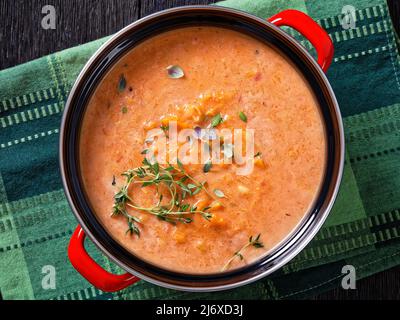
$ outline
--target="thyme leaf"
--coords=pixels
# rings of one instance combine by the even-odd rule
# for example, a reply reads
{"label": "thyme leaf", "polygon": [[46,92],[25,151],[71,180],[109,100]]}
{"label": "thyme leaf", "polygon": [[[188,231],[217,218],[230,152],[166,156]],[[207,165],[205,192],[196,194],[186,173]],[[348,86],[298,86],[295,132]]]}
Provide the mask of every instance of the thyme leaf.
{"label": "thyme leaf", "polygon": [[211,120],[211,127],[215,127],[222,123],[223,121],[223,119],[220,113],[218,113],[218,114],[214,116]]}
{"label": "thyme leaf", "polygon": [[218,189],[214,189],[214,193],[217,197],[221,198],[225,197],[225,196],[224,192]]}
{"label": "thyme leaf", "polygon": [[246,115],[245,115],[243,111],[240,111],[239,113],[239,117],[243,122],[247,123],[247,119],[248,120]]}
{"label": "thyme leaf", "polygon": [[253,246],[255,248],[263,248],[264,246],[260,239],[261,235],[262,234],[258,234],[256,237],[250,236],[248,241],[240,250],[236,251],[233,255],[222,268],[221,271],[225,271],[230,265],[235,258],[240,258],[238,259],[243,260],[244,259],[243,252],[246,249],[251,246]]}
{"label": "thyme leaf", "polygon": [[204,164],[203,168],[203,172],[206,173],[210,171],[212,166],[212,164],[211,160],[209,160]]}
{"label": "thyme leaf", "polygon": [[171,65],[166,68],[168,76],[173,79],[178,79],[184,77],[184,72],[182,68],[180,66],[176,65]]}
{"label": "thyme leaf", "polygon": [[121,74],[118,85],[118,90],[119,92],[123,92],[125,90],[127,82],[126,81],[124,74]]}

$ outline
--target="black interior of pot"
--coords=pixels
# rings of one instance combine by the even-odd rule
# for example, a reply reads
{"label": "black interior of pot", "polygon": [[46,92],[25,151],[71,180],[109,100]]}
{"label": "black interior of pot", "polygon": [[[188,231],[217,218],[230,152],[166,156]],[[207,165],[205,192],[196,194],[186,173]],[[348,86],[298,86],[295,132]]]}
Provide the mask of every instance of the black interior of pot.
{"label": "black interior of pot", "polygon": [[[93,61],[82,77],[66,109],[62,146],[64,155],[63,162],[66,178],[67,190],[76,209],[78,219],[87,233],[95,243],[106,249],[106,254],[111,257],[127,270],[134,270],[151,279],[172,285],[184,286],[189,288],[230,286],[265,273],[276,265],[286,261],[293,256],[300,243],[305,243],[309,241],[318,222],[325,217],[325,212],[333,195],[340,168],[340,133],[338,119],[330,92],[307,55],[291,43],[287,38],[270,26],[266,26],[263,21],[236,11],[225,11],[211,7],[189,8],[178,8],[149,17],[138,24],[134,24],[115,37]],[[272,252],[254,263],[243,268],[221,273],[203,275],[178,273],[164,269],[146,262],[126,250],[111,237],[97,219],[85,194],[80,177],[79,158],[79,136],[81,123],[87,103],[97,85],[113,64],[124,54],[140,42],[161,32],[181,27],[209,25],[233,29],[247,34],[277,49],[301,71],[319,103],[325,123],[327,145],[328,146],[324,181],[314,206],[302,223],[287,240]]]}

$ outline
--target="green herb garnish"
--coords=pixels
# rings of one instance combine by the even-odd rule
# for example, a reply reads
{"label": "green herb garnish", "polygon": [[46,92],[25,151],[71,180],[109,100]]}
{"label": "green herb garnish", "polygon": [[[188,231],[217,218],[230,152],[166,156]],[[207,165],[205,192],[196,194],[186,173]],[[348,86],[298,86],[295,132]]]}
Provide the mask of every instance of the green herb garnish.
{"label": "green herb garnish", "polygon": [[134,223],[134,218],[128,217],[128,228],[125,233],[126,234],[130,233],[132,236],[132,234],[136,234],[139,238],[140,236],[140,231],[136,225]]}
{"label": "green herb garnish", "polygon": [[212,127],[216,127],[217,126],[223,122],[223,118],[222,118],[221,114],[218,114],[214,116],[211,121],[211,125]]}
{"label": "green herb garnish", "polygon": [[126,80],[123,74],[121,74],[118,85],[118,89],[120,93],[121,92],[125,90],[126,86]]}
{"label": "green herb garnish", "polygon": [[203,172],[205,173],[209,172],[212,166],[212,164],[211,160],[209,160],[204,164],[203,168]]}
{"label": "green herb garnish", "polygon": [[127,107],[125,106],[123,106],[121,110],[123,114],[127,113],[128,111]]}
{"label": "green herb garnish", "polygon": [[245,112],[240,111],[239,114],[240,119],[244,122],[247,123],[247,116],[243,113]]}
{"label": "green herb garnish", "polygon": [[166,68],[167,70],[168,76],[173,79],[178,79],[184,77],[184,73],[181,67],[177,65],[171,65]]}
{"label": "green herb garnish", "polygon": [[253,236],[250,236],[248,241],[241,249],[234,253],[234,254],[227,262],[222,268],[221,271],[225,271],[230,265],[235,258],[240,258],[238,259],[242,260],[244,259],[243,255],[243,251],[247,248],[251,246],[255,247],[256,248],[262,248],[265,246],[264,245],[260,240],[260,238],[261,234],[258,234],[254,239]]}
{"label": "green herb garnish", "polygon": [[169,125],[161,125],[160,128],[164,133],[167,138],[169,138],[168,132],[169,130]]}
{"label": "green herb garnish", "polygon": [[262,242],[261,243],[260,238],[261,234],[258,234],[256,238],[252,239],[254,238],[251,236],[249,238],[249,245],[251,245],[255,247],[256,248],[263,248],[264,246]]}
{"label": "green herb garnish", "polygon": [[214,191],[213,191],[216,196],[220,198],[226,197],[225,196],[224,192],[218,189],[214,189]]}
{"label": "green herb garnish", "polygon": [[[141,222],[139,218],[133,214],[136,212],[142,212],[157,216],[161,220],[174,224],[178,222],[185,223],[189,223],[193,221],[190,215],[199,214],[206,220],[210,220],[213,216],[209,211],[209,206],[199,211],[196,206],[184,201],[187,196],[192,196],[202,191],[215,200],[214,196],[209,192],[205,186],[206,183],[197,181],[186,172],[183,165],[178,158],[177,162],[177,166],[170,164],[166,166],[161,165],[157,162],[151,162],[146,158],[142,161],[142,166],[125,171],[122,176],[126,177],[126,182],[114,196],[114,202],[112,215],[121,215],[126,217],[128,222],[128,228],[127,233],[140,235],[140,230],[136,224]],[[143,187],[153,186],[158,197],[157,203],[150,207],[143,207],[135,203],[133,195],[128,194],[128,190],[136,185]],[[161,186],[165,187],[171,198],[168,202],[163,202],[163,194],[160,193]]]}

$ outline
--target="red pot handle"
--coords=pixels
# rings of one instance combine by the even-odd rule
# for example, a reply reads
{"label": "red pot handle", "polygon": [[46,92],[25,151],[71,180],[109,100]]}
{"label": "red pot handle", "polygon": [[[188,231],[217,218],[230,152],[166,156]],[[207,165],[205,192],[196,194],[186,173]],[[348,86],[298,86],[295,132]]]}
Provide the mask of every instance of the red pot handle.
{"label": "red pot handle", "polygon": [[84,247],[84,241],[86,236],[82,228],[78,225],[71,238],[68,248],[68,255],[71,263],[76,270],[87,280],[98,289],[107,292],[113,292],[118,291],[131,285],[141,279],[128,273],[120,275],[111,274],[105,270],[90,257]]}
{"label": "red pot handle", "polygon": [[334,47],[331,39],[325,30],[315,22],[312,18],[300,11],[290,9],[281,12],[269,18],[268,21],[278,26],[288,26],[294,28],[312,43],[316,50],[318,58],[317,61],[324,72],[326,73],[332,61],[334,51]]}

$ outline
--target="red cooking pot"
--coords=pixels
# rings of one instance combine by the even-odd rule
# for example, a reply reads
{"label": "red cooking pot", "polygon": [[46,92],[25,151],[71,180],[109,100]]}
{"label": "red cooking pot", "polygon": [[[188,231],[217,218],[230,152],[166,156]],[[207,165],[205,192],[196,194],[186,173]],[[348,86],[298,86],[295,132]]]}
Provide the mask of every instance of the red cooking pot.
{"label": "red cooking pot", "polygon": [[[186,6],[163,11],[146,17],[128,26],[116,34],[99,49],[84,67],[71,90],[65,109],[62,121],[60,141],[60,165],[66,195],[79,224],[72,236],[68,250],[69,259],[76,270],[94,286],[104,291],[115,291],[123,289],[141,279],[169,288],[192,291],[211,291],[228,289],[253,282],[274,272],[295,257],[311,240],[321,227],[331,209],[337,194],[343,170],[344,156],[344,139],[341,115],[334,94],[324,73],[328,70],[333,56],[333,45],[329,36],[320,26],[304,13],[294,10],[286,10],[270,18],[266,21],[250,14],[232,9],[214,6]],[[181,27],[197,25],[210,25],[233,29],[256,38],[274,48],[297,66],[310,86],[319,104],[326,131],[327,143],[327,157],[323,183],[314,205],[300,224],[278,247],[257,261],[244,267],[215,274],[186,274],[169,270],[153,265],[130,253],[114,240],[99,222],[88,201],[81,181],[78,157],[79,134],[83,115],[91,94],[106,73],[122,55],[144,40],[161,32]],[[127,272],[121,275],[115,275],[106,271],[87,254],[84,245],[85,233],[102,252]],[[298,42],[279,28],[279,26],[289,26],[301,33],[315,47],[318,58],[317,63]]]}

